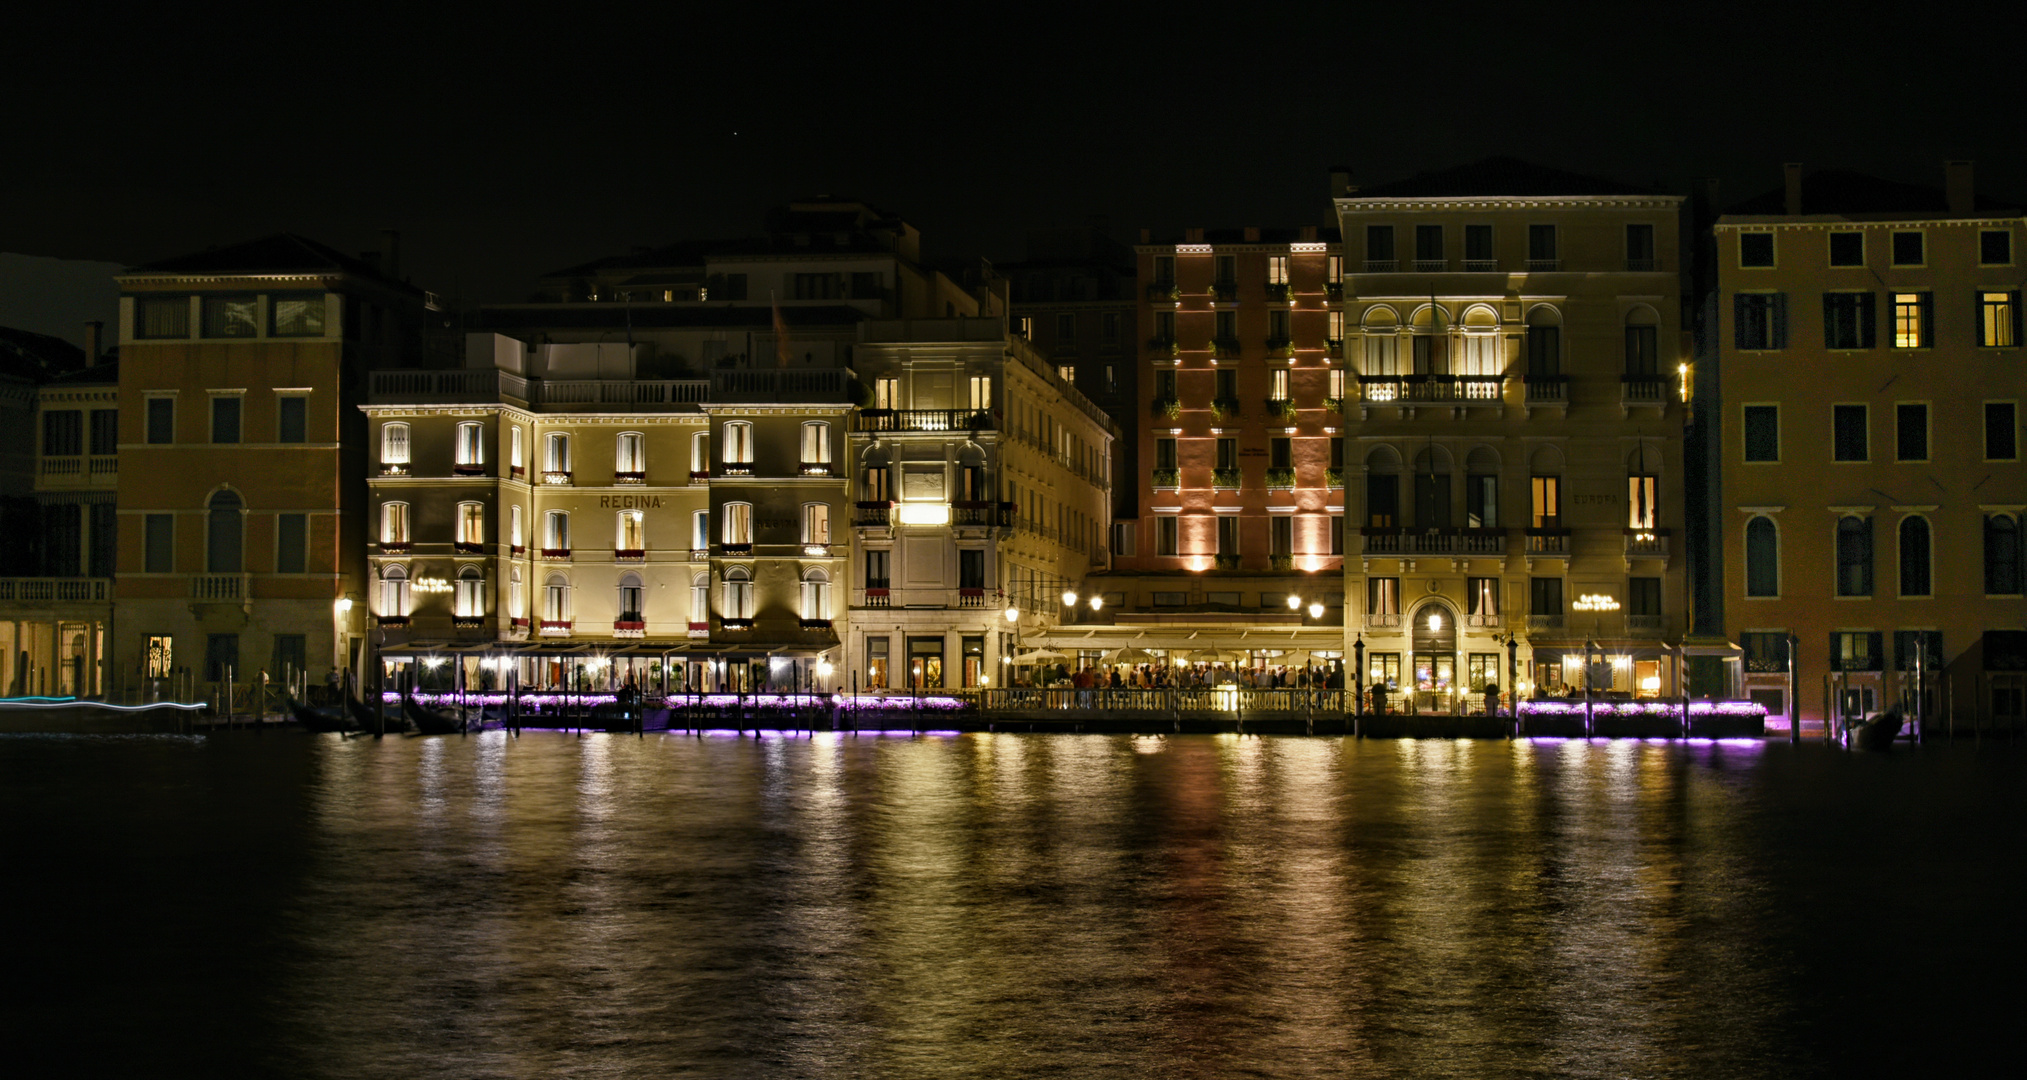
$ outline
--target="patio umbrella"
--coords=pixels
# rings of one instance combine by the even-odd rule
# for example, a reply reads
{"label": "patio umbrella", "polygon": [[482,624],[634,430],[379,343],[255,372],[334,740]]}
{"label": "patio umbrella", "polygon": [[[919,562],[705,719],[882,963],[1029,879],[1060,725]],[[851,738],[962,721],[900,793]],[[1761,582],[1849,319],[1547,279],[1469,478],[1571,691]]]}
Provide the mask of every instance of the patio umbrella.
{"label": "patio umbrella", "polygon": [[1070,655],[1064,653],[1046,649],[1041,649],[1018,655],[1012,658],[1012,664],[1016,666],[1028,666],[1044,663],[1053,663],[1065,661],[1072,659]]}
{"label": "patio umbrella", "polygon": [[1157,658],[1152,654],[1144,650],[1129,646],[1106,653],[1102,658],[1104,663],[1110,665],[1148,663],[1154,662]]}
{"label": "patio umbrella", "polygon": [[1219,662],[1235,662],[1241,658],[1241,654],[1210,648],[1192,651],[1185,657],[1188,661],[1212,663]]}

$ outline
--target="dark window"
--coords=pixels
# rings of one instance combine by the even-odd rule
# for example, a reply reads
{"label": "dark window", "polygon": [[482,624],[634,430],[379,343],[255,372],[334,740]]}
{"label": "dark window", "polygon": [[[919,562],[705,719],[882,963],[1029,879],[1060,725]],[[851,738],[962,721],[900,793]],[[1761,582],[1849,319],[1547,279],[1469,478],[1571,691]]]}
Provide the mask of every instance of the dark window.
{"label": "dark window", "polygon": [[981,550],[961,549],[959,552],[960,588],[983,589],[985,581],[985,552]]}
{"label": "dark window", "polygon": [[842,298],[843,286],[841,275],[830,273],[794,273],[792,281],[792,297],[797,300]]}
{"label": "dark window", "polygon": [[859,299],[877,299],[880,295],[879,275],[875,272],[856,271],[851,274],[852,297]]}
{"label": "dark window", "polygon": [[151,397],[146,400],[146,442],[150,444],[168,444],[174,442],[174,399],[166,397]]}
{"label": "dark window", "polygon": [[306,441],[306,399],[299,396],[286,396],[278,399],[278,441],[282,443],[302,443]]}
{"label": "dark window", "polygon": [[1178,554],[1178,518],[1173,514],[1157,516],[1155,520],[1156,548],[1156,556],[1173,556]]}
{"label": "dark window", "polygon": [[1765,268],[1774,266],[1775,262],[1774,238],[1772,233],[1742,233],[1739,238],[1740,266],[1748,268]]}
{"label": "dark window", "polygon": [[57,410],[43,413],[43,427],[42,454],[52,456],[75,456],[83,454],[83,413],[79,410]]}
{"label": "dark window", "polygon": [[1395,259],[1393,226],[1387,225],[1368,225],[1366,231],[1366,259],[1373,261],[1383,261]]}
{"label": "dark window", "polygon": [[1277,556],[1292,556],[1292,516],[1283,514],[1272,517],[1270,531],[1271,554]]}
{"label": "dark window", "polygon": [[240,427],[241,399],[235,395],[212,396],[212,442],[216,444],[240,443]]}
{"label": "dark window", "polygon": [[1868,408],[1864,405],[1835,405],[1833,409],[1833,458],[1839,462],[1862,462],[1868,460]]}
{"label": "dark window", "polygon": [[1101,313],[1101,329],[1100,336],[1103,342],[1110,344],[1117,343],[1119,335],[1119,320],[1118,313]]}
{"label": "dark window", "polygon": [[1367,474],[1367,496],[1368,526],[1375,528],[1394,528],[1399,522],[1399,477],[1394,474]]}
{"label": "dark window", "polygon": [[1986,230],[1980,232],[1980,264],[1985,265],[2006,265],[2012,262],[2010,230]]}
{"label": "dark window", "polygon": [[2017,434],[2015,405],[2010,402],[1986,402],[1984,408],[1985,429],[1984,434],[1985,458],[1989,460],[2014,460],[2017,456]]}
{"label": "dark window", "polygon": [[865,588],[889,588],[889,562],[890,552],[886,550],[868,549],[865,553]]}
{"label": "dark window", "polygon": [[145,297],[137,299],[135,314],[135,337],[140,338],[187,338],[189,334],[190,299],[186,296],[168,297]]}
{"label": "dark window", "polygon": [[1777,462],[1780,457],[1779,426],[1779,407],[1775,405],[1750,405],[1743,408],[1744,446],[1744,460],[1748,462]]}
{"label": "dark window", "polygon": [[1237,339],[1236,319],[1237,315],[1236,311],[1228,309],[1217,311],[1214,316],[1214,337],[1221,342],[1231,342]]}
{"label": "dark window", "polygon": [[1500,528],[1501,524],[1498,508],[1498,479],[1496,475],[1472,475],[1467,478],[1467,528]]}
{"label": "dark window", "polygon": [[87,575],[95,577],[110,577],[114,574],[117,551],[117,506],[111,503],[95,503],[90,506],[90,525]]}
{"label": "dark window", "polygon": [[1900,522],[1898,547],[1899,565],[1899,593],[1904,596],[1931,596],[1930,557],[1930,531],[1927,521],[1920,517],[1910,516]]}
{"label": "dark window", "polygon": [[1333,514],[1328,516],[1329,542],[1329,554],[1341,556],[1344,552],[1344,516],[1340,514]]}
{"label": "dark window", "polygon": [[1924,261],[1924,234],[1918,231],[1897,231],[1892,233],[1891,242],[1892,264],[1898,266],[1906,266],[1921,265]]}
{"label": "dark window", "polygon": [[1329,467],[1341,469],[1344,465],[1344,450],[1345,444],[1342,436],[1332,436],[1329,440]]}
{"label": "dark window", "polygon": [[717,290],[712,290],[711,299],[718,299],[734,301],[741,301],[747,299],[747,275],[743,273],[730,273],[723,276],[722,295],[719,295]]}
{"label": "dark window", "polygon": [[1636,378],[1651,379],[1659,377],[1657,334],[1657,326],[1625,326],[1625,375]]}
{"label": "dark window", "polygon": [[1064,313],[1057,316],[1056,336],[1057,344],[1064,346],[1074,346],[1076,335],[1076,315],[1072,313]]}
{"label": "dark window", "polygon": [[1533,261],[1552,261],[1559,258],[1558,251],[1556,226],[1551,224],[1535,224],[1528,227],[1529,245],[1529,259]]}
{"label": "dark window", "polygon": [[1830,633],[1830,668],[1834,671],[1855,672],[1882,670],[1884,661],[1881,632],[1858,632],[1842,631]]}
{"label": "dark window", "polygon": [[1161,469],[1177,469],[1177,454],[1178,440],[1174,438],[1163,437],[1156,440],[1155,467]]}
{"label": "dark window", "polygon": [[1491,225],[1466,225],[1464,234],[1465,244],[1465,256],[1466,261],[1488,262],[1495,259],[1493,244],[1493,230]]}
{"label": "dark window", "polygon": [[1445,258],[1443,250],[1443,229],[1441,225],[1415,225],[1415,258],[1419,261],[1439,261]]}
{"label": "dark window", "polygon": [[1925,461],[1929,458],[1928,405],[1919,403],[1898,403],[1896,407],[1896,459],[1903,462]]}
{"label": "dark window", "polygon": [[1942,631],[1928,630],[1901,630],[1894,633],[1895,649],[1894,665],[1898,670],[1914,671],[1917,652],[1922,653],[1922,665],[1932,676],[1943,661]]}
{"label": "dark window", "polygon": [[1834,267],[1855,267],[1864,265],[1864,233],[1855,231],[1848,232],[1832,232],[1829,237],[1829,264]]}
{"label": "dark window", "polygon": [[1221,437],[1216,440],[1215,449],[1215,467],[1219,469],[1235,469],[1239,467],[1238,460],[1237,439]]}
{"label": "dark window", "polygon": [[215,634],[207,634],[205,676],[208,681],[222,681],[229,676],[236,681],[242,678],[244,673],[238,671],[239,655],[239,638],[237,634]]}
{"label": "dark window", "polygon": [[1237,279],[1236,268],[1236,255],[1216,255],[1214,259],[1216,277],[1219,284],[1235,284]]}
{"label": "dark window", "polygon": [[58,503],[44,506],[42,511],[43,541],[42,573],[47,576],[69,577],[78,576],[82,553],[83,533],[83,508],[77,503]]}
{"label": "dark window", "polygon": [[1626,256],[1630,269],[1651,269],[1655,258],[1654,231],[1652,224],[1628,224],[1626,228]]}
{"label": "dark window", "polygon": [[167,514],[147,514],[144,519],[145,561],[145,573],[173,573],[174,516]]}
{"label": "dark window", "polygon": [[1237,515],[1218,515],[1216,533],[1217,543],[1216,554],[1225,555],[1239,555],[1240,522]]}
{"label": "dark window", "polygon": [[1872,524],[1869,518],[1846,516],[1838,522],[1836,536],[1836,595],[1848,597],[1864,597],[1873,595],[1873,583]]}
{"label": "dark window", "polygon": [[1830,349],[1868,349],[1876,346],[1875,296],[1871,293],[1835,292],[1823,294],[1825,346]]}
{"label": "dark window", "polygon": [[1779,574],[1778,541],[1776,529],[1771,520],[1763,516],[1756,516],[1748,522],[1745,534],[1746,580],[1746,596],[1751,597],[1775,597],[1779,595]]}
{"label": "dark window", "polygon": [[[1237,383],[1237,372],[1229,369],[1225,369],[1215,372],[1215,381],[1216,397],[1221,400],[1228,401],[1236,401],[1238,396]],[[1221,314],[1234,314],[1229,311]]]}
{"label": "dark window", "polygon": [[1172,371],[1156,371],[1155,376],[1155,386],[1154,399],[1159,400],[1173,400],[1177,398],[1176,381],[1176,373]]}
{"label": "dark window", "polygon": [[307,515],[285,513],[277,515],[276,522],[277,552],[276,551],[276,573],[302,573],[306,570]]}
{"label": "dark window", "polygon": [[1774,630],[1741,633],[1740,643],[1744,658],[1745,670],[1749,673],[1773,673],[1785,671],[1788,657],[1788,634]]}
{"label": "dark window", "polygon": [[310,294],[282,294],[271,297],[272,335],[277,336],[296,336],[319,337],[325,333],[326,303],[324,293]]}
{"label": "dark window", "polygon": [[1415,525],[1419,528],[1447,528],[1451,526],[1451,492],[1450,475],[1446,473],[1418,473],[1413,477],[1417,511]]}
{"label": "dark window", "polygon": [[208,537],[206,567],[208,573],[240,573],[243,567],[242,546],[242,502],[236,494],[227,491],[218,493],[210,501],[207,519],[207,531]]}
{"label": "dark window", "polygon": [[273,647],[269,674],[271,680],[280,681],[299,675],[306,669],[306,637],[302,634],[276,634],[273,639]]}
{"label": "dark window", "polygon": [[89,452],[94,455],[112,455],[117,453],[118,429],[118,415],[116,410],[109,409],[91,410],[90,419],[90,437]]}
{"label": "dark window", "polygon": [[1988,595],[2017,595],[2021,593],[2021,540],[2018,520],[2009,515],[1995,514],[1985,518],[1984,533],[1985,591]]}
{"label": "dark window", "polygon": [[1559,326],[1528,326],[1526,332],[1528,376],[1548,377],[1560,374],[1560,359]]}
{"label": "dark window", "polygon": [[1563,613],[1563,582],[1562,578],[1535,577],[1530,579],[1530,614],[1540,616],[1559,615]]}
{"label": "dark window", "polygon": [[1785,293],[1751,293],[1734,295],[1735,347],[1741,350],[1777,350],[1786,348],[1786,314]]}
{"label": "dark window", "polygon": [[1292,468],[1292,439],[1287,437],[1271,437],[1270,442],[1270,467],[1277,468]]}
{"label": "dark window", "polygon": [[202,302],[202,336],[209,338],[250,338],[258,336],[258,298],[251,296],[205,297]]}
{"label": "dark window", "polygon": [[1630,616],[1658,616],[1662,614],[1661,577],[1631,577],[1629,581],[1627,610]]}

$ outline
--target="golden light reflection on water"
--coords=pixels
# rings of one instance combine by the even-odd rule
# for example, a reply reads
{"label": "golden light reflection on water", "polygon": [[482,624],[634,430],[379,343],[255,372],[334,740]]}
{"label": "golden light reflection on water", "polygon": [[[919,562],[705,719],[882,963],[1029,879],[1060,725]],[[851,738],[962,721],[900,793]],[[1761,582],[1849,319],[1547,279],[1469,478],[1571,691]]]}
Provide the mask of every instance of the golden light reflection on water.
{"label": "golden light reflection on water", "polygon": [[[1751,945],[1715,935],[1694,916],[1715,906],[1745,918],[1753,901],[1750,864],[1727,851],[1732,814],[1722,751],[1640,743],[1416,741],[1203,737],[714,738],[492,734],[464,739],[327,741],[318,745],[313,882],[299,920],[307,958],[296,970],[301,1022],[330,1040],[325,1075],[548,1074],[614,1054],[638,1071],[904,1077],[1140,1074],[1170,1076],[1621,1075],[1694,1040],[1735,1061],[1740,1034],[1716,1032],[1710,1010],[1745,1036],[1786,1012],[1745,969]],[[414,1003],[370,1045],[343,1038],[344,1019],[389,1000]],[[1745,981],[1746,999],[1713,1004],[1712,975]]]}

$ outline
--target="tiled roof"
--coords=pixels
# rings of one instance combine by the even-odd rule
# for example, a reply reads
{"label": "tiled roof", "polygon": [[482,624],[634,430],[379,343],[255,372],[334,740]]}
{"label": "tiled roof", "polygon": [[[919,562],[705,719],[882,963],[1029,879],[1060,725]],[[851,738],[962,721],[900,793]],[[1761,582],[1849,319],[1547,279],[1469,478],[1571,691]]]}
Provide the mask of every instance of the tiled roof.
{"label": "tiled roof", "polygon": [[84,350],[62,338],[0,326],[0,373],[41,383],[78,370],[84,366]]}
{"label": "tiled roof", "polygon": [[[1803,171],[1800,212],[1804,215],[1873,214],[1947,214],[1947,199],[1942,188],[1893,181],[1846,169],[1826,168]],[[1749,216],[1786,215],[1786,195],[1784,184],[1727,208],[1726,214]],[[2013,206],[1979,194],[1975,199],[1975,209],[1982,211],[2014,210]]]}
{"label": "tiled roof", "polygon": [[1359,188],[1352,193],[1351,198],[1440,198],[1484,196],[1546,197],[1654,194],[1653,190],[1543,166],[1510,157],[1498,156],[1397,181]]}

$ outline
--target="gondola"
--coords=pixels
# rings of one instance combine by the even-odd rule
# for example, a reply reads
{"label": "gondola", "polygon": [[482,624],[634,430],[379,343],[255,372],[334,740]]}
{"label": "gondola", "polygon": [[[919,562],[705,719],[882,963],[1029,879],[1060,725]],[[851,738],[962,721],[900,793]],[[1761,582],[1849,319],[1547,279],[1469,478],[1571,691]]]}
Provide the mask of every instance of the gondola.
{"label": "gondola", "polygon": [[1903,725],[1903,719],[1899,711],[1895,709],[1871,715],[1860,722],[1847,725],[1847,734],[1852,746],[1862,749],[1875,750],[1886,750],[1891,748]]}
{"label": "gondola", "polygon": [[384,724],[384,731],[390,733],[404,733],[408,728],[408,722],[399,715],[387,716],[383,708],[378,716],[372,709],[350,692],[348,687],[345,697],[346,709],[358,724],[362,732],[377,733],[382,731],[381,725]]}
{"label": "gondola", "polygon": [[317,733],[340,732],[350,732],[358,730],[358,724],[345,711],[314,708],[291,697],[287,699],[290,711],[306,731]]}
{"label": "gondola", "polygon": [[401,699],[403,712],[414,725],[417,732],[424,736],[462,733],[466,728],[462,718],[455,714],[426,707],[416,702],[409,693],[404,692]]}

